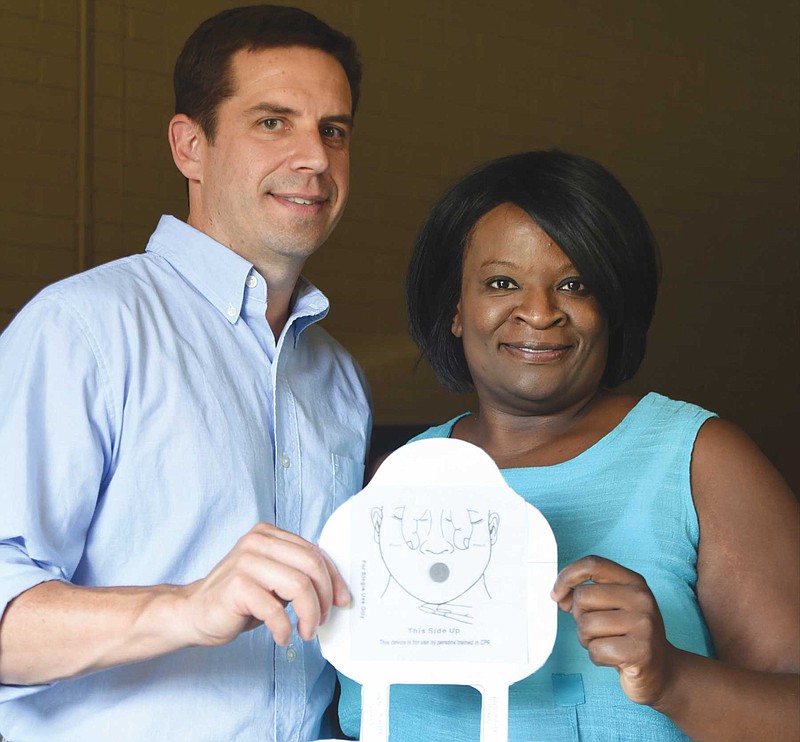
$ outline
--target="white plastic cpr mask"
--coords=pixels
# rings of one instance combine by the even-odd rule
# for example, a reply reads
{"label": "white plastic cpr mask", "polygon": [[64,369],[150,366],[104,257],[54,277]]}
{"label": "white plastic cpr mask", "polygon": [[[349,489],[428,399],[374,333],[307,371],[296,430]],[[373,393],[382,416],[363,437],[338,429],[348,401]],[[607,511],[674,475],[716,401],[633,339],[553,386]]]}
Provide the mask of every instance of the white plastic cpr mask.
{"label": "white plastic cpr mask", "polygon": [[547,660],[556,638],[557,607],[549,595],[557,574],[557,549],[553,533],[543,516],[509,487],[489,455],[471,444],[452,439],[428,439],[404,445],[386,459],[367,487],[336,510],[323,529],[319,544],[331,557],[351,590],[352,602],[346,609],[335,609],[327,624],[318,631],[323,654],[339,671],[362,684],[361,742],[388,741],[388,699],[390,684],[454,684],[475,686],[483,696],[481,735],[482,742],[507,742],[508,686],[534,672]]}

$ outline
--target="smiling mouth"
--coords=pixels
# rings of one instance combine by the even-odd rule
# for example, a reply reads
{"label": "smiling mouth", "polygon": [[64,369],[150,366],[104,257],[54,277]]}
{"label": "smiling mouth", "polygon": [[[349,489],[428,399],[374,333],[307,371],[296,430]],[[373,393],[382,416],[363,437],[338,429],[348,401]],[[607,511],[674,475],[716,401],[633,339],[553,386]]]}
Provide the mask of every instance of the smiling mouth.
{"label": "smiling mouth", "polygon": [[501,343],[500,347],[508,351],[513,356],[534,363],[546,363],[562,359],[572,348],[572,345],[559,344]]}
{"label": "smiling mouth", "polygon": [[285,203],[301,206],[321,206],[329,199],[322,197],[305,197],[293,195],[284,195],[273,193],[269,194],[274,198]]}
{"label": "smiling mouth", "polygon": [[314,200],[297,197],[285,197],[285,200],[295,203],[303,205],[311,205],[320,202]]}

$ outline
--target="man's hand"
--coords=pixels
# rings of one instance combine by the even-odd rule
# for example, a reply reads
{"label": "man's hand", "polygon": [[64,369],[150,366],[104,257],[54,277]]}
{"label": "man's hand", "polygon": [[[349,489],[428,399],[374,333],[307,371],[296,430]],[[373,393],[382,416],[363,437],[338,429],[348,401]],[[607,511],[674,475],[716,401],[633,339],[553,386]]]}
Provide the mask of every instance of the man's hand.
{"label": "man's hand", "polygon": [[327,555],[317,547],[300,537],[262,522],[241,538],[229,554],[205,578],[179,589],[185,598],[187,628],[191,626],[197,636],[192,642],[202,645],[219,645],[229,642],[239,634],[263,623],[271,632],[276,643],[286,646],[289,642],[292,628],[285,607],[290,601],[298,618],[298,634],[306,641],[313,639],[319,626],[327,621],[333,604],[340,607],[349,603],[350,597],[344,581]]}
{"label": "man's hand", "polygon": [[345,606],[350,599],[347,587],[329,558],[317,547],[301,538],[267,524],[259,524],[246,534],[207,577],[185,586],[163,585],[128,587],[82,587],[59,581],[42,582],[19,595],[9,604],[0,622],[0,683],[29,685],[52,682],[127,663],[153,658],[190,646],[222,645],[263,622],[280,645],[289,644],[292,626],[284,606],[291,602],[298,617],[298,632],[305,641],[313,638],[319,625],[327,621],[332,605]]}

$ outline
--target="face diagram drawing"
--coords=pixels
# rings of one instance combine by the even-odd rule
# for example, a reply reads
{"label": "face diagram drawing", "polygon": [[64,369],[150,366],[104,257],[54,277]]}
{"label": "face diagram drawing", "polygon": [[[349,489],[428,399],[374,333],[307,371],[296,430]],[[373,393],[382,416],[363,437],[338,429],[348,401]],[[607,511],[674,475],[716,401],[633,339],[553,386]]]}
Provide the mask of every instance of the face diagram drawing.
{"label": "face diagram drawing", "polygon": [[373,507],[370,512],[375,539],[379,545],[382,560],[390,576],[382,596],[387,594],[394,582],[407,593],[420,602],[419,609],[424,612],[445,617],[463,623],[472,623],[472,610],[474,602],[492,598],[485,582],[485,575],[498,534],[499,516],[494,512],[463,507],[427,507],[402,505],[398,506]]}
{"label": "face diagram drawing", "polygon": [[430,438],[410,442],[388,455],[365,488],[336,508],[323,529],[318,541],[347,581],[353,599],[346,607],[333,610],[318,634],[323,655],[342,673],[362,684],[363,709],[360,739],[389,740],[389,688],[397,684],[472,685],[483,694],[481,730],[492,730],[492,739],[507,739],[508,686],[534,673],[549,657],[557,632],[557,607],[550,597],[558,567],[557,548],[553,533],[542,513],[513,491],[490,456],[474,445],[452,438]]}

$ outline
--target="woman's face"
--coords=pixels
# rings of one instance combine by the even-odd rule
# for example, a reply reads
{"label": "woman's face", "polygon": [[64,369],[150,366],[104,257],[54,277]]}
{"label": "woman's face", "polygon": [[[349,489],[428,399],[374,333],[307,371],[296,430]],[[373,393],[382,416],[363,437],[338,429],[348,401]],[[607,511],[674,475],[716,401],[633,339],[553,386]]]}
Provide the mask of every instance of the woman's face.
{"label": "woman's face", "polygon": [[466,359],[481,405],[488,405],[511,414],[554,412],[588,401],[597,391],[605,368],[608,348],[607,323],[596,300],[584,283],[580,274],[560,248],[524,211],[512,204],[502,204],[486,214],[475,225],[467,242],[464,258],[461,295],[452,324],[452,333],[462,339]]}

